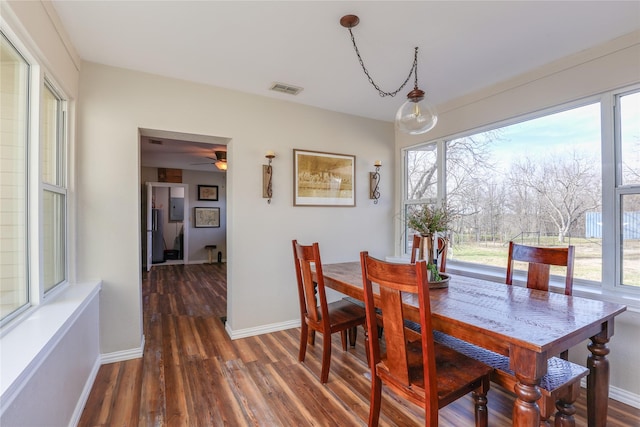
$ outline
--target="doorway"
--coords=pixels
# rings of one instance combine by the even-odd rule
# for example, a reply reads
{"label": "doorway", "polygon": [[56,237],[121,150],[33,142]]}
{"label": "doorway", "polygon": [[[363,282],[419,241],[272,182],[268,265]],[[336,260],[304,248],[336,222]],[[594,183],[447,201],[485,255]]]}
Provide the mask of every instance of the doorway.
{"label": "doorway", "polygon": [[[229,138],[139,128],[140,163],[141,215],[140,221],[141,239],[141,268],[146,272],[153,264],[153,232],[158,229],[153,224],[162,222],[165,226],[162,233],[163,242],[158,235],[156,250],[158,254],[168,251],[169,259],[156,265],[196,263],[205,263],[209,261],[209,252],[206,248],[215,244],[214,261],[221,256],[222,260],[226,260],[226,152]],[[193,223],[194,208],[211,208],[219,213],[219,228],[201,228]],[[162,168],[181,173],[178,182],[161,182],[160,172]],[[214,187],[221,197],[209,198],[200,198],[200,187]],[[161,218],[152,209],[162,209]],[[149,182],[153,184],[149,190],[145,184]]]}

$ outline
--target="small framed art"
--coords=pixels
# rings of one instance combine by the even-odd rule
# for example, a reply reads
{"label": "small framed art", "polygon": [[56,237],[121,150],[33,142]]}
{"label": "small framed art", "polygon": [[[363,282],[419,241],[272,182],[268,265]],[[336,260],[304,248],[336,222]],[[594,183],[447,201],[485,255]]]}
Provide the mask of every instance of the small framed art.
{"label": "small framed art", "polygon": [[203,201],[218,201],[218,185],[198,185],[198,200]]}
{"label": "small framed art", "polygon": [[216,207],[194,207],[194,226],[197,228],[215,228],[220,227],[220,208]]}

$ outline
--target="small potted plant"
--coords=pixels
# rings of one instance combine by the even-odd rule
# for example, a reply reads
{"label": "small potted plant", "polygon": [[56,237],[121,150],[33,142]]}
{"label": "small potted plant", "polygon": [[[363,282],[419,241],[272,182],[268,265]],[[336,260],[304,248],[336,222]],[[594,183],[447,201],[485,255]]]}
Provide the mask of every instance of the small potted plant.
{"label": "small potted plant", "polygon": [[437,206],[425,204],[416,206],[409,210],[406,219],[407,226],[415,231],[425,238],[421,244],[419,259],[426,259],[429,271],[429,282],[438,282],[443,280],[438,269],[438,256],[442,251],[438,249],[438,239],[444,239],[444,246],[448,241],[445,232],[449,230],[450,223],[454,220],[457,215],[452,209],[445,204]]}

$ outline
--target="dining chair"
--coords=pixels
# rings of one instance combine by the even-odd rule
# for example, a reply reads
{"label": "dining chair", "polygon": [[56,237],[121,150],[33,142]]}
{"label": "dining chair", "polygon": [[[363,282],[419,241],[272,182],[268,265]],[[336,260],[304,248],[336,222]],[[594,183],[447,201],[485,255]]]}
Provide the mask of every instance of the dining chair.
{"label": "dining chair", "polygon": [[565,295],[571,295],[573,282],[573,268],[575,252],[574,246],[562,247],[557,248],[553,247],[538,247],[521,245],[510,241],[509,244],[506,283],[511,286],[513,278],[514,261],[528,262],[527,288],[541,290],[549,292],[550,266],[557,266],[566,267],[565,285],[564,292]]}
{"label": "dining chair", "polygon": [[[446,267],[447,245],[448,247],[447,240],[441,237],[438,237],[438,268],[439,272],[445,272]],[[419,234],[414,234],[413,238],[411,254],[411,263],[414,264],[420,255],[421,245],[425,237]]]}
{"label": "dining chair", "polygon": [[[343,299],[332,303],[327,303],[319,246],[317,242],[310,245],[302,245],[293,239],[293,250],[299,297],[301,320],[301,333],[300,340],[299,361],[304,363],[308,342],[313,346],[316,331],[323,334],[323,348],[320,380],[323,384],[327,382],[329,372],[331,352],[331,335],[340,331],[343,351],[347,351],[347,330],[350,334],[350,346],[355,347],[357,326],[365,324],[365,313],[364,308]],[[316,273],[316,281],[313,280],[313,268]]]}
{"label": "dining chair", "polygon": [[[538,247],[522,245],[509,241],[509,247],[506,280],[506,284],[511,285],[513,281],[514,261],[528,262],[527,284],[527,288],[545,291],[549,292],[550,266],[557,266],[566,267],[564,295],[572,295],[573,277],[573,268],[575,252],[574,246],[570,245],[567,247]],[[568,349],[559,354],[562,359],[568,360]]]}
{"label": "dining chair", "polygon": [[[361,262],[368,333],[364,337],[369,349],[369,362],[371,370],[371,385],[369,427],[378,426],[382,400],[381,394],[383,383],[391,390],[413,403],[425,408],[425,426],[438,426],[438,409],[471,392],[475,403],[475,426],[488,426],[487,396],[492,368],[433,341],[426,261],[420,260],[414,264],[392,264],[370,257],[367,252],[361,252]],[[419,340],[410,340],[405,331],[403,313],[403,294],[415,294],[419,301],[421,334]],[[378,338],[376,308],[381,309],[385,336],[384,340]],[[373,288],[375,282],[380,298],[374,299]]]}

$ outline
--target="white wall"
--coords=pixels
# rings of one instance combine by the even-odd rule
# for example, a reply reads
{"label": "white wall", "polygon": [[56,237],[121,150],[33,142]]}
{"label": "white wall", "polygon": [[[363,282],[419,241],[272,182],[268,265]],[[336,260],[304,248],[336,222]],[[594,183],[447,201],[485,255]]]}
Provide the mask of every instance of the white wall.
{"label": "white wall", "polygon": [[[526,74],[438,107],[440,111],[438,125],[424,137],[433,140],[564,103],[640,82],[640,32],[635,32],[606,44],[563,59]],[[624,313],[616,318],[615,334],[610,343],[611,384],[618,394],[617,398],[640,407],[640,367],[637,362],[640,358],[640,318],[638,301],[614,301],[634,305],[630,307],[635,311]],[[428,140],[396,134],[396,146],[398,150]],[[587,353],[585,342],[570,351],[570,356],[573,361],[584,365]],[[396,197],[399,204],[400,191],[396,191]],[[401,181],[397,181],[396,190],[400,188]]]}
{"label": "white wall", "polygon": [[[231,331],[246,331],[269,325],[279,325],[297,319],[299,315],[291,246],[293,237],[305,242],[320,241],[325,262],[356,260],[364,248],[382,257],[393,252],[392,221],[397,212],[390,197],[394,167],[382,169],[382,199],[376,206],[368,198],[368,174],[375,159],[381,159],[385,165],[393,165],[393,128],[391,123],[375,121],[222,89],[84,62],[80,82],[81,101],[78,137],[81,142],[78,152],[79,176],[79,276],[103,278],[101,314],[101,346],[103,354],[141,346],[140,251],[140,208],[138,128],[153,129],[232,138],[228,146],[227,199],[228,325]],[[349,154],[356,155],[356,208],[292,207],[293,148]],[[274,150],[274,197],[270,205],[262,197],[262,166],[266,150]]]}

